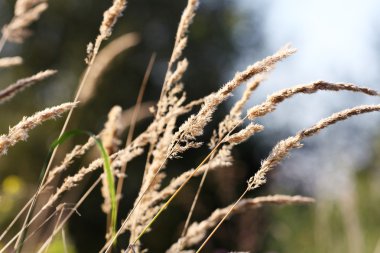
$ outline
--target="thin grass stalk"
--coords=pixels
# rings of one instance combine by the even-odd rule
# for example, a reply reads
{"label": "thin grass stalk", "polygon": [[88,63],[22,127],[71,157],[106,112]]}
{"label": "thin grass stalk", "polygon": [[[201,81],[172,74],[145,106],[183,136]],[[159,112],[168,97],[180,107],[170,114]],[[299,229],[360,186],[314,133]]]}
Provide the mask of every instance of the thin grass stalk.
{"label": "thin grass stalk", "polygon": [[[33,200],[33,198],[31,198],[18,213],[7,227],[0,236],[0,242],[14,225],[21,216],[27,209],[32,202]],[[62,171],[61,169],[56,170],[58,171],[51,170],[52,173],[49,173],[49,176],[45,183],[42,186],[42,190],[44,190],[55,177],[56,174]],[[85,147],[85,151],[86,150],[95,144],[95,140],[93,143],[92,139],[94,138],[90,137],[86,144],[83,145],[82,148]],[[71,159],[76,155],[74,149],[72,152],[66,155],[67,157],[67,155],[71,156],[70,160]],[[99,136],[100,135],[96,136],[98,138]],[[62,165],[61,163],[60,167]],[[57,168],[60,166],[56,167]]]}
{"label": "thin grass stalk", "polygon": [[153,53],[149,61],[142,83],[141,88],[139,92],[134,110],[132,115],[131,122],[126,142],[128,146],[132,141],[135,129],[136,123],[137,114],[139,113],[141,106],[144,94],[151,74],[156,57],[156,53]]}
{"label": "thin grass stalk", "polygon": [[204,247],[211,238],[216,232],[217,230],[223,223],[231,213],[240,201],[243,199],[250,189],[247,187],[245,191],[241,195],[235,203],[231,206],[226,215],[224,215],[220,222],[217,225],[210,234],[204,241],[201,245],[196,252],[197,253],[199,253]]}
{"label": "thin grass stalk", "polygon": [[[59,214],[58,218],[54,227],[54,229],[55,231],[59,223],[63,213],[64,209],[61,209]],[[45,250],[45,253],[47,253],[50,245],[51,244],[51,240],[50,240]]]}
{"label": "thin grass stalk", "polygon": [[55,70],[46,70],[38,73],[29,77],[20,79],[16,82],[1,90],[0,91],[0,104],[4,103],[12,98],[20,92],[29,87],[57,73],[57,71]]}
{"label": "thin grass stalk", "polygon": [[0,242],[3,239],[13,226],[21,216],[27,209],[32,202],[33,200],[33,198],[31,198],[18,213],[15,217],[3,232],[0,237]]}
{"label": "thin grass stalk", "polygon": [[[42,224],[41,224],[33,231],[26,237],[25,241],[27,241],[41,228],[51,219],[54,217],[57,211],[58,210],[56,210],[46,218]],[[21,233],[21,230],[13,236],[3,247],[2,249],[1,247],[0,253],[6,252],[5,251],[18,237]],[[31,226],[34,219],[26,225],[26,227],[30,227]],[[32,200],[31,198],[30,202]]]}
{"label": "thin grass stalk", "polygon": [[[140,110],[144,93],[145,93],[146,88],[155,60],[156,56],[155,52],[151,57],[146,70],[139,92],[136,103],[136,106],[135,106],[132,114],[131,121],[129,129],[125,146],[126,148],[132,141],[136,124],[136,121],[137,115]],[[124,177],[121,177],[118,181],[117,185],[116,194],[118,203],[119,203],[121,199],[121,195],[124,181]],[[127,162],[123,164],[120,170],[120,174],[125,174],[127,166]]]}
{"label": "thin grass stalk", "polygon": [[83,195],[81,198],[75,205],[69,213],[62,221],[60,225],[55,229],[46,241],[40,248],[37,253],[41,253],[47,246],[48,244],[52,239],[62,228],[68,220],[72,215],[79,207],[89,195],[101,181],[102,177],[98,177],[98,178],[91,186]]}
{"label": "thin grass stalk", "polygon": [[32,238],[35,234],[47,224],[48,224],[49,221],[57,214],[58,210],[56,210],[46,218],[39,226],[26,237],[25,242]]}
{"label": "thin grass stalk", "polygon": [[[181,236],[182,237],[185,235],[190,224],[191,219],[197,202],[204,184],[209,171],[209,167],[208,165],[205,171],[202,176],[201,181],[198,187],[196,194],[194,198],[189,212],[186,219],[184,227],[182,231]],[[214,153],[210,158],[210,160],[212,160],[214,156]]]}

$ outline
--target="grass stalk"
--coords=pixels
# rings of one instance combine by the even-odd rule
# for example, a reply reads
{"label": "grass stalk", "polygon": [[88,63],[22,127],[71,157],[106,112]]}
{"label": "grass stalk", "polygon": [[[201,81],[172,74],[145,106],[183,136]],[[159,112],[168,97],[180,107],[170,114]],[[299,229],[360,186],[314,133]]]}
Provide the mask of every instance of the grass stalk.
{"label": "grass stalk", "polygon": [[[133,137],[136,124],[136,119],[141,107],[143,96],[145,92],[148,81],[154,64],[156,56],[155,52],[151,57],[149,62],[142,82],[140,88],[135,107],[134,108],[131,118],[130,125],[129,129],[125,146],[126,147],[131,144]],[[119,203],[121,199],[121,195],[124,181],[124,177],[122,177],[118,180],[116,194],[118,203]],[[122,175],[126,173],[127,163],[126,163],[121,167],[120,172]]]}

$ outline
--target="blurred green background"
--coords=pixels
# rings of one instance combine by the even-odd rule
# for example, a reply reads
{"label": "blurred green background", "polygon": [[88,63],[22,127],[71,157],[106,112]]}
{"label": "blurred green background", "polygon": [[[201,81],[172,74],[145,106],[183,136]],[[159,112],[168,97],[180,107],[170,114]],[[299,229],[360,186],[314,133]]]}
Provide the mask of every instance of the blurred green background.
{"label": "blurred green background", "polygon": [[[326,200],[318,199],[315,205],[308,206],[266,207],[234,217],[225,223],[206,248],[204,252],[228,252],[233,250],[256,252],[361,252],[380,253],[380,173],[378,169],[378,143],[373,143],[372,159],[352,176],[352,189],[338,198]],[[49,8],[31,28],[33,34],[23,45],[7,44],[1,56],[21,55],[24,59],[23,66],[0,70],[2,88],[18,79],[48,68],[59,70],[57,75],[19,94],[11,101],[0,106],[0,132],[4,133],[22,118],[46,107],[71,100],[81,75],[85,68],[86,45],[96,37],[103,13],[110,5],[112,1],[49,1]],[[130,1],[124,16],[118,21],[110,40],[129,32],[137,32],[141,40],[139,44],[123,53],[109,66],[99,82],[95,96],[87,103],[76,109],[70,124],[71,129],[77,128],[97,132],[102,128],[108,112],[113,105],[119,105],[126,109],[134,105],[145,70],[152,54],[156,53],[157,57],[143,101],[157,101],[171,51],[177,26],[186,1],[163,1]],[[260,12],[242,12],[234,1],[223,0],[203,1],[190,31],[189,44],[185,52],[191,64],[184,80],[189,100],[202,97],[215,90],[232,77],[235,70],[239,70],[239,60],[242,56],[241,43],[236,41],[236,30],[249,19],[249,36],[250,49],[257,53],[251,64],[264,55],[261,50],[265,47]],[[46,123],[31,132],[28,142],[18,144],[0,159],[0,227],[2,231],[35,190],[38,177],[50,144],[57,136],[63,123],[62,119]],[[266,139],[290,135],[289,131],[278,128],[272,136],[258,136],[240,146],[235,153],[235,165],[211,174],[193,219],[198,220],[206,218],[214,209],[227,205],[237,198],[246,186],[246,180],[259,168],[260,162],[268,153],[272,143]],[[97,189],[79,210],[80,216],[74,215],[65,229],[71,252],[97,252],[104,243],[105,217],[100,208],[102,197]],[[199,180],[195,179],[184,191],[172,207],[167,210],[143,241],[152,252],[163,252],[178,238]],[[144,158],[131,163],[125,189],[120,218],[124,217],[133,202],[139,188]],[[171,162],[167,173],[173,176],[196,165],[202,158],[198,152],[189,152],[183,160]],[[6,24],[12,16],[14,1],[4,0],[0,2],[0,25]],[[206,137],[227,112],[231,101],[219,108],[213,124],[206,131]],[[264,187],[249,196],[280,193],[276,187]],[[48,252],[63,252],[61,237],[58,236]],[[85,158],[70,168],[71,173],[90,160]],[[138,124],[137,132],[142,132],[150,120],[144,120]],[[284,193],[295,194],[311,193],[300,188]],[[127,237],[123,236],[120,243],[125,246]],[[87,186],[99,174],[88,179]],[[84,139],[78,138],[72,144]]]}

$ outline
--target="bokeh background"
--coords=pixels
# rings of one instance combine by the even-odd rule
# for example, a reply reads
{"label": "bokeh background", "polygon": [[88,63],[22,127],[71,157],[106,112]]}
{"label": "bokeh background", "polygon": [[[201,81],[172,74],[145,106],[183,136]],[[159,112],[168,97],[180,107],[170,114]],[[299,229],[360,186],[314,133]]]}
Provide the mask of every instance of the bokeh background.
{"label": "bokeh background", "polygon": [[[251,0],[203,0],[189,34],[189,45],[185,53],[191,63],[185,81],[189,99],[199,98],[215,90],[232,77],[235,72],[274,52],[288,42],[298,49],[297,54],[279,64],[254,95],[250,105],[263,101],[266,96],[279,89],[322,79],[335,82],[350,82],[379,90],[380,72],[380,19],[378,15],[380,4],[374,0],[310,0],[306,1],[286,0],[273,1]],[[226,252],[234,250],[256,252],[358,252],[380,253],[380,184],[379,155],[380,139],[378,127],[380,116],[375,113],[354,118],[334,126],[305,142],[304,148],[296,151],[271,175],[266,186],[250,196],[280,193],[285,194],[302,194],[317,198],[316,204],[310,206],[266,207],[234,217],[224,224],[207,247],[206,252]],[[10,102],[0,105],[0,132],[4,133],[24,116],[52,105],[71,100],[85,66],[86,45],[96,37],[103,13],[109,6],[111,1],[49,1],[49,8],[31,28],[34,33],[23,45],[7,44],[1,56],[21,55],[25,59],[22,66],[0,71],[0,88],[4,87],[18,79],[48,68],[59,70],[56,76],[21,93]],[[75,111],[69,127],[97,132],[102,128],[108,112],[115,103],[126,109],[135,105],[138,90],[151,55],[156,52],[157,57],[144,99],[147,102],[158,100],[179,19],[186,1],[139,1],[131,0],[124,15],[117,24],[110,40],[129,32],[137,32],[141,43],[118,56],[107,69],[98,84],[95,96]],[[235,164],[211,174],[193,219],[200,220],[205,218],[216,208],[224,206],[235,200],[244,189],[248,178],[259,168],[260,160],[265,158],[272,146],[280,140],[289,136],[336,111],[364,103],[378,103],[379,99],[344,92],[336,94],[328,93],[300,96],[282,104],[277,111],[260,121],[267,129],[238,148],[234,154]],[[36,183],[50,144],[57,136],[63,121],[57,120],[43,125],[32,132],[28,142],[18,144],[0,159],[0,229],[4,229],[36,188]],[[73,216],[66,229],[71,252],[95,252],[104,244],[105,218],[100,209],[102,201],[99,191],[95,191],[79,210],[81,216]],[[154,252],[162,252],[177,239],[199,180],[195,179],[142,241]],[[142,158],[131,165],[121,213],[125,214],[135,198],[141,179],[141,170],[143,163]],[[170,163],[168,170],[169,175],[178,175],[181,171],[194,167],[201,157],[198,152],[190,152],[183,160]],[[0,0],[0,25],[6,24],[12,17],[14,1]],[[207,137],[235,99],[233,97],[218,110],[214,122],[206,132]],[[48,252],[62,252],[62,244],[58,238]],[[82,164],[86,164],[91,157],[86,157],[71,168],[72,173]],[[142,132],[150,121],[139,121],[137,132]]]}

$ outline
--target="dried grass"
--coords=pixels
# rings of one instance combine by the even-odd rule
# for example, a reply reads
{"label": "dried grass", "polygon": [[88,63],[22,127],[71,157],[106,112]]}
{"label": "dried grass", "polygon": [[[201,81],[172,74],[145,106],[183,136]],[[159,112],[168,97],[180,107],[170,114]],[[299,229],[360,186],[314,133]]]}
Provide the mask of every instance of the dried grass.
{"label": "dried grass", "polygon": [[60,116],[64,113],[76,106],[76,103],[65,103],[60,105],[45,109],[29,117],[25,117],[17,124],[14,127],[10,128],[8,134],[0,135],[0,154],[2,155],[6,154],[9,148],[13,146],[17,143],[21,141],[26,141],[28,137],[28,132],[46,120],[58,118]]}
{"label": "dried grass", "polygon": [[5,102],[9,100],[15,96],[18,93],[22,91],[30,86],[39,82],[57,73],[57,71],[53,70],[47,70],[38,73],[30,77],[21,79],[19,80],[15,83],[0,91],[0,104]]}
{"label": "dried grass", "polygon": [[3,38],[6,40],[12,42],[21,43],[32,33],[26,28],[40,18],[41,14],[49,7],[45,0],[17,0],[15,7],[15,14],[13,18],[9,24],[4,26],[2,30]]}
{"label": "dried grass", "polygon": [[[187,231],[186,235],[179,239],[179,241],[171,246],[167,253],[182,252],[186,248],[195,246],[201,242],[205,238],[207,231],[213,228],[228,212],[231,208],[232,205],[219,209],[216,209],[208,218],[200,222],[196,222],[190,225],[189,229]],[[258,197],[252,199],[248,199],[242,200],[239,204],[234,207],[232,214],[236,214],[261,207],[261,206],[271,204],[279,205],[298,204],[306,204],[313,203],[314,199],[306,197],[300,196],[274,195],[273,196],[269,195],[270,196]]]}
{"label": "dried grass", "polygon": [[[187,101],[183,77],[189,67],[189,62],[183,55],[187,45],[189,28],[193,21],[199,4],[199,0],[189,0],[180,20],[159,100],[149,114],[147,109],[152,104],[142,104],[142,96],[149,73],[144,79],[144,85],[133,114],[131,109],[124,111],[118,106],[113,107],[102,131],[98,134],[112,161],[113,177],[119,179],[118,190],[123,187],[127,163],[146,152],[147,157],[142,180],[138,195],[130,212],[121,214],[122,222],[117,233],[111,237],[109,226],[105,236],[106,242],[100,252],[109,252],[113,243],[119,235],[128,231],[130,245],[124,252],[142,252],[150,247],[141,243],[142,236],[153,230],[151,226],[191,179],[196,176],[202,176],[202,182],[198,189],[186,222],[189,224],[208,171],[218,173],[217,168],[233,165],[232,151],[235,146],[247,140],[255,134],[264,130],[264,126],[251,122],[257,118],[264,116],[274,111],[280,103],[298,94],[311,94],[321,90],[332,91],[349,91],[377,97],[379,92],[368,88],[346,83],[333,83],[322,81],[300,85],[282,90],[271,95],[261,104],[251,107],[242,118],[243,112],[252,94],[276,64],[295,53],[295,49],[287,45],[272,55],[249,66],[244,70],[235,74],[233,78],[218,90],[198,100]],[[307,197],[278,195],[244,199],[248,192],[261,186],[266,182],[268,173],[281,163],[293,149],[300,148],[304,139],[316,135],[323,129],[353,116],[380,110],[380,105],[360,105],[334,114],[284,140],[280,141],[262,163],[260,168],[249,180],[246,189],[234,203],[220,209],[216,209],[207,219],[187,225],[178,241],[169,248],[167,252],[200,252],[216,231],[231,214],[242,212],[268,204],[297,204],[312,203],[312,199]],[[116,22],[126,7],[127,0],[114,0],[110,8],[104,12],[104,16],[94,43],[89,45],[87,59],[88,65],[73,102],[45,109],[30,117],[26,117],[0,137],[0,154],[4,155],[10,147],[27,139],[29,131],[46,120],[57,117],[69,110],[69,114],[60,135],[65,131],[73,109],[77,104],[78,98],[87,101],[93,96],[97,81],[116,56],[126,49],[136,44],[138,40],[135,34],[127,34],[113,41],[100,52],[101,41],[109,39]],[[220,104],[232,96],[233,92],[246,82],[248,82],[241,98],[236,101],[229,112],[214,131],[207,143],[211,150],[195,168],[185,170],[165,186],[164,181],[168,176],[165,170],[171,159],[179,159],[190,149],[199,148],[203,143],[199,140],[208,124],[213,120],[214,112]],[[26,228],[35,225],[42,227],[46,223],[38,224],[40,216],[53,208],[56,212],[61,211],[64,205],[63,196],[71,192],[78,186],[83,184],[84,179],[100,169],[103,163],[102,158],[97,158],[71,175],[65,177],[62,183],[57,186],[47,200],[43,200],[42,208],[27,221],[23,227],[0,251],[5,252]],[[29,33],[27,28],[32,22],[36,21],[47,7],[46,0],[17,0],[15,8],[14,18],[3,28],[0,43],[0,52],[6,42],[23,42]],[[63,174],[76,158],[84,155],[96,142],[90,137],[85,144],[75,146],[64,158],[59,165],[50,170],[56,148],[47,167],[46,173],[37,192],[0,237],[2,240],[10,229],[46,187],[50,185]],[[46,238],[45,243],[35,251],[43,252],[71,216],[98,184],[102,183],[101,191],[105,201],[100,207],[109,219],[111,208],[108,182],[100,172],[97,180],[75,204],[75,208],[55,224],[52,233]],[[18,81],[0,92],[0,103],[4,102],[25,88],[52,75],[56,72],[49,70]],[[133,139],[135,122],[153,115],[152,123],[141,133]],[[14,66],[22,63],[20,56],[11,58],[0,58],[0,68]],[[125,148],[120,149],[122,131],[131,125]],[[178,117],[193,113],[182,121]],[[150,62],[147,74],[151,69],[154,61]],[[144,112],[137,116],[140,107]],[[194,248],[201,243],[198,251]],[[121,189],[118,196],[122,199]],[[207,236],[209,230],[213,231]]]}

